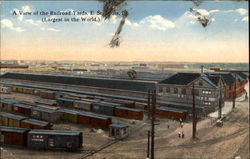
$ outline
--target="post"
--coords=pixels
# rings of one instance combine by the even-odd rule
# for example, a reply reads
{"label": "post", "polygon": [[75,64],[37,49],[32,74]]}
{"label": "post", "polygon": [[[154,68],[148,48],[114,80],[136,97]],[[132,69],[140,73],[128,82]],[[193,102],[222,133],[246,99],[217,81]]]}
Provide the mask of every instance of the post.
{"label": "post", "polygon": [[152,94],[152,102],[151,117],[151,159],[154,159],[154,137],[155,121],[155,112],[156,96],[156,90],[154,90]]}
{"label": "post", "polygon": [[193,124],[193,132],[192,136],[194,140],[196,137],[196,117],[195,102],[195,87],[193,82],[193,89],[192,87],[193,92],[192,90],[193,94],[192,93],[193,97],[193,105],[192,110]]}
{"label": "post", "polygon": [[234,97],[233,102],[233,108],[235,108],[236,100],[236,84],[237,80],[236,77],[236,73],[234,74],[235,78],[234,91],[234,95],[233,99]]}
{"label": "post", "polygon": [[149,89],[148,91],[148,104],[147,102],[148,106],[147,104],[148,108],[147,106],[148,114],[148,119],[152,118],[151,117],[151,104],[150,106],[151,100],[150,101],[151,97],[151,94]]}
{"label": "post", "polygon": [[[218,84],[220,84],[219,91],[219,108],[218,115],[218,119],[220,119],[222,115],[222,96],[221,83]],[[221,80],[221,75],[220,77],[220,82]]]}
{"label": "post", "polygon": [[147,158],[151,157],[150,156],[150,130],[148,130],[148,139],[147,152]]}

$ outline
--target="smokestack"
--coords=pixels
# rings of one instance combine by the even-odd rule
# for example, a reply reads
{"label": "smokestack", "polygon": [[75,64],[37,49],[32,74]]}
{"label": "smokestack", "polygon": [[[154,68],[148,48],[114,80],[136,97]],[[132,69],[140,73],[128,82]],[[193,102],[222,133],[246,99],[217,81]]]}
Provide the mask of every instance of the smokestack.
{"label": "smokestack", "polygon": [[201,74],[203,77],[204,73],[204,65],[201,65]]}

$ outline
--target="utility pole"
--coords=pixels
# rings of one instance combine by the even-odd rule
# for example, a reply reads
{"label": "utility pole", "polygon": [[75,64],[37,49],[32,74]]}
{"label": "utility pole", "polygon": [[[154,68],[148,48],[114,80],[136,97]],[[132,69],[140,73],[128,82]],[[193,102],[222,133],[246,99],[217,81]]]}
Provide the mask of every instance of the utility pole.
{"label": "utility pole", "polygon": [[222,115],[222,96],[221,83],[221,75],[220,78],[219,85],[220,83],[219,90],[219,105],[218,118],[220,119]]}
{"label": "utility pole", "polygon": [[150,106],[151,102],[151,93],[149,89],[148,91],[148,104],[147,102],[148,106],[147,104],[148,114],[148,119],[152,118],[151,117],[151,104]]}
{"label": "utility pole", "polygon": [[154,131],[155,127],[155,113],[156,97],[156,90],[154,90],[152,94],[152,102],[151,117],[151,159],[154,159],[154,137],[155,129]]}
{"label": "utility pole", "polygon": [[193,134],[192,135],[194,140],[196,137],[196,117],[195,102],[195,85],[193,82],[193,86],[192,90],[193,94],[192,92],[193,98],[193,104],[192,111],[193,125]]}
{"label": "utility pole", "polygon": [[233,102],[233,108],[235,108],[236,100],[236,84],[237,80],[236,77],[236,73],[234,73],[235,80],[234,87],[234,95],[233,99],[234,97]]}
{"label": "utility pole", "polygon": [[148,130],[148,139],[147,152],[147,158],[151,157],[150,156],[150,130]]}

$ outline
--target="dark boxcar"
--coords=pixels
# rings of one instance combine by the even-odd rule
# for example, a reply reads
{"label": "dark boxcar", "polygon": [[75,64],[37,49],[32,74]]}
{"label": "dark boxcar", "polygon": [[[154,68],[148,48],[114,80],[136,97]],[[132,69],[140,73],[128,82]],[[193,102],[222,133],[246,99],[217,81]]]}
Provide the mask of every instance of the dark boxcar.
{"label": "dark boxcar", "polygon": [[38,149],[63,149],[68,150],[75,151],[82,147],[82,141],[83,137],[82,136],[82,132],[78,131],[73,131],[55,130],[32,130],[28,132],[27,148]]}
{"label": "dark boxcar", "polygon": [[74,100],[65,98],[57,98],[57,104],[63,107],[66,107],[73,108]]}
{"label": "dark boxcar", "polygon": [[33,119],[25,119],[21,121],[20,127],[23,128],[38,129],[48,130],[52,130],[52,127],[53,125],[47,122]]}
{"label": "dark boxcar", "polygon": [[75,100],[74,103],[74,108],[81,109],[82,110],[91,111],[91,106],[94,101],[92,100],[93,101],[88,100],[90,101],[86,100]]}
{"label": "dark boxcar", "polygon": [[31,110],[32,106],[25,104],[19,103],[15,103],[17,104],[13,104],[12,111],[13,109],[13,112],[24,115],[29,116],[31,115]]}
{"label": "dark boxcar", "polygon": [[32,108],[31,117],[36,118],[34,119],[39,119],[44,120],[50,122],[55,122],[59,120],[60,118],[60,112],[56,111],[59,109],[55,107],[48,107],[39,105],[37,106]]}
{"label": "dark boxcar", "polygon": [[55,93],[52,91],[44,90],[40,90],[39,95],[41,98],[50,99],[55,99]]}
{"label": "dark boxcar", "polygon": [[32,88],[28,88],[24,87],[23,89],[23,93],[28,94],[34,94],[34,89]]}
{"label": "dark boxcar", "polygon": [[58,106],[57,102],[56,101],[56,100],[43,99],[39,99],[34,102],[36,103],[45,105],[54,106]]}
{"label": "dark boxcar", "polygon": [[115,103],[120,104],[127,107],[134,108],[135,106],[135,102],[128,100],[116,99],[112,99],[112,101],[109,101]]}
{"label": "dark boxcar", "polygon": [[93,112],[101,114],[109,115],[113,116],[114,115],[115,107],[120,106],[122,105],[110,103],[104,102],[94,102],[96,103],[92,103],[92,112]]}
{"label": "dark boxcar", "polygon": [[27,140],[27,134],[29,130],[30,129],[21,128],[11,127],[7,127],[1,126],[0,129],[0,133],[1,137],[0,137],[2,141],[0,141],[4,144],[9,145],[26,146]]}
{"label": "dark boxcar", "polygon": [[161,107],[157,107],[155,110],[155,114],[161,116],[173,119],[180,119],[184,120],[185,119],[188,112],[187,110],[179,109],[171,108],[167,107],[163,107],[163,106]]}
{"label": "dark boxcar", "polygon": [[0,115],[2,125],[5,126],[16,127],[20,127],[20,125],[21,121],[27,118],[27,117],[22,116],[9,113],[4,112],[3,111]]}
{"label": "dark boxcar", "polygon": [[2,110],[5,111],[11,112],[12,110],[13,104],[17,102],[16,100],[12,99],[4,99],[1,101],[2,105],[1,103],[2,107]]}
{"label": "dark boxcar", "polygon": [[133,108],[123,107],[116,107],[115,110],[115,115],[121,117],[133,119],[142,120],[144,116],[144,112],[142,110]]}
{"label": "dark boxcar", "polygon": [[77,123],[77,118],[78,112],[76,111],[71,110],[67,109],[65,109],[61,108],[57,111],[60,112],[60,118],[61,120],[70,122]]}

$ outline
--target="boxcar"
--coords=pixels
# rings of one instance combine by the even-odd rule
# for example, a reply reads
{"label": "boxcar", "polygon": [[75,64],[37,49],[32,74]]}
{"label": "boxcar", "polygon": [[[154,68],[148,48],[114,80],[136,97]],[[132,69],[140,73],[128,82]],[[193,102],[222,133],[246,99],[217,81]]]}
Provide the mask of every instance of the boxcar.
{"label": "boxcar", "polygon": [[60,112],[56,111],[60,108],[52,107],[48,107],[39,105],[37,106],[32,108],[31,112],[31,116],[36,119],[39,119],[44,120],[50,122],[55,122],[59,120],[60,118]]}
{"label": "boxcar", "polygon": [[148,108],[148,107],[147,103],[135,102],[135,108],[140,109],[147,110]]}
{"label": "boxcar", "polygon": [[74,108],[81,109],[82,110],[91,111],[91,106],[94,101],[92,100],[75,100],[74,103]]}
{"label": "boxcar", "polygon": [[116,99],[112,99],[111,103],[112,102],[115,103],[120,104],[127,107],[134,108],[135,106],[135,102],[133,101],[128,100]]}
{"label": "boxcar", "polygon": [[93,112],[101,114],[109,115],[113,116],[114,115],[115,107],[120,106],[122,105],[110,103],[104,102],[94,102],[96,103],[92,103],[92,112]]}
{"label": "boxcar", "polygon": [[78,131],[73,131],[55,130],[32,130],[28,132],[27,148],[38,149],[45,149],[43,150],[50,149],[61,149],[75,151],[82,147],[83,138],[82,136],[82,132]]}
{"label": "boxcar", "polygon": [[1,138],[0,136],[1,142],[2,143],[8,145],[25,146],[26,146],[27,140],[27,134],[29,130],[29,129],[24,128],[8,127],[1,126],[0,128],[0,132]]}
{"label": "boxcar", "polygon": [[3,126],[17,127],[21,127],[20,126],[21,121],[27,118],[27,117],[22,116],[9,113],[3,112],[0,114],[1,120],[1,122]]}
{"label": "boxcar", "polygon": [[60,118],[61,120],[70,122],[77,123],[77,118],[78,112],[73,110],[65,109],[61,108],[57,111],[60,112]]}
{"label": "boxcar", "polygon": [[108,128],[111,123],[112,123],[112,118],[110,117],[106,117],[108,116],[94,114],[92,113],[80,112],[77,117],[77,123],[82,124],[91,125],[89,126],[104,128]]}
{"label": "boxcar", "polygon": [[25,104],[20,103],[16,103],[15,105],[14,103],[12,108],[13,112],[24,115],[29,116],[31,115],[31,110],[32,106]]}
{"label": "boxcar", "polygon": [[188,112],[187,110],[179,109],[172,108],[161,106],[162,107],[157,107],[155,110],[155,114],[161,116],[173,119],[180,119],[184,120],[185,119]]}
{"label": "boxcar", "polygon": [[115,115],[121,117],[132,119],[142,120],[144,116],[144,112],[142,110],[133,108],[123,107],[116,107],[115,110]]}
{"label": "boxcar", "polygon": [[57,102],[56,101],[56,100],[43,99],[39,99],[35,101],[35,103],[40,104],[52,106],[58,106]]}
{"label": "boxcar", "polygon": [[16,100],[12,99],[4,99],[2,100],[1,101],[1,107],[3,108],[1,108],[3,111],[7,111],[11,112],[12,110],[13,104],[17,102]]}
{"label": "boxcar", "polygon": [[50,99],[55,99],[55,93],[52,91],[44,90],[40,90],[39,95],[41,98]]}
{"label": "boxcar", "polygon": [[57,104],[63,107],[66,107],[73,108],[74,100],[65,98],[57,98]]}
{"label": "boxcar", "polygon": [[21,121],[20,127],[23,128],[38,129],[48,130],[52,130],[52,127],[53,125],[47,122],[33,119],[25,119]]}
{"label": "boxcar", "polygon": [[24,87],[23,89],[23,93],[28,94],[34,94],[34,89],[32,88],[28,88]]}
{"label": "boxcar", "polygon": [[23,93],[23,88],[18,86],[12,86],[12,91],[14,92]]}

